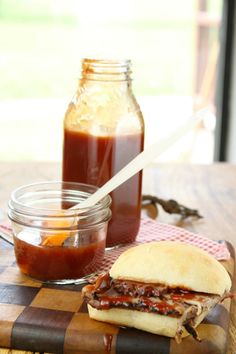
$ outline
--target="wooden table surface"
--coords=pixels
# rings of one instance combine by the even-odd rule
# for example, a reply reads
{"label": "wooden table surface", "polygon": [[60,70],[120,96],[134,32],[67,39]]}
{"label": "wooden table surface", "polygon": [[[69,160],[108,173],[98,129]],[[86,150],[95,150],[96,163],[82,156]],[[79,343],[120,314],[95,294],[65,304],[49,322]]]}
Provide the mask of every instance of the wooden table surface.
{"label": "wooden table surface", "polygon": [[[236,248],[236,165],[221,163],[217,164],[206,165],[172,164],[154,164],[145,169],[144,173],[143,190],[143,194],[152,194],[165,199],[175,199],[182,204],[198,209],[203,216],[203,219],[197,220],[187,220],[183,223],[177,215],[169,215],[160,210],[158,217],[159,221],[181,226],[196,233],[198,233],[217,240],[224,239],[230,241]],[[38,181],[60,179],[61,175],[61,167],[59,163],[30,162],[0,162],[0,221],[6,217],[7,204],[11,191],[15,188],[23,184],[32,183]],[[236,354],[236,299],[234,299],[230,322],[229,335],[229,346],[227,354]],[[0,354],[13,353],[27,353],[20,351],[12,351],[5,349],[0,349]]]}

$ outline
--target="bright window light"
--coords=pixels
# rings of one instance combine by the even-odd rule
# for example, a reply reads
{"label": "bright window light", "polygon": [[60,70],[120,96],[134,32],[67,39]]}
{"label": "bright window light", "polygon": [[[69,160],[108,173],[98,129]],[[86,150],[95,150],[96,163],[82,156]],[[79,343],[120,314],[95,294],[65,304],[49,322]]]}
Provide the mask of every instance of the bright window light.
{"label": "bright window light", "polygon": [[[117,2],[106,0],[95,1],[65,0],[1,0],[0,27],[0,118],[1,122],[0,143],[0,160],[61,160],[62,150],[62,121],[68,104],[76,91],[77,81],[80,74],[80,61],[82,57],[107,58],[130,58],[133,63],[133,89],[143,112],[146,125],[146,145],[160,139],[176,127],[196,110],[204,106],[211,106],[214,115],[214,95],[219,43],[219,35],[222,11],[222,0],[206,1],[206,8],[200,9],[201,2],[196,0],[164,0],[121,0]],[[213,157],[214,137],[214,116],[213,123],[204,123],[190,140],[185,138],[169,152],[162,157],[159,161],[211,162]],[[202,139],[207,143],[207,151],[201,153]],[[206,43],[199,50],[199,43]]]}

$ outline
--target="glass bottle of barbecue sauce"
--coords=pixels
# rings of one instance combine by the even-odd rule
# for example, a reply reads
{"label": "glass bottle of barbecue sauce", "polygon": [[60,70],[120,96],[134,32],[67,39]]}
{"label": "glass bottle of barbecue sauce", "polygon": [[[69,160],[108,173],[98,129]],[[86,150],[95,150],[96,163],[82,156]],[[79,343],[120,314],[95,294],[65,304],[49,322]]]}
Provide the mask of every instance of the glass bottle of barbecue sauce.
{"label": "glass bottle of barbecue sauce", "polygon": [[[143,117],[138,104],[132,92],[130,73],[131,60],[104,60],[82,59],[82,77],[79,82],[78,90],[74,100],[70,103],[65,115],[64,126],[63,171],[63,181],[72,182],[77,182],[95,185],[100,187],[143,150],[144,138],[144,124]],[[112,201],[112,218],[109,224],[106,246],[111,247],[119,244],[133,242],[138,232],[140,223],[142,173],[140,172],[124,183],[111,193]]]}

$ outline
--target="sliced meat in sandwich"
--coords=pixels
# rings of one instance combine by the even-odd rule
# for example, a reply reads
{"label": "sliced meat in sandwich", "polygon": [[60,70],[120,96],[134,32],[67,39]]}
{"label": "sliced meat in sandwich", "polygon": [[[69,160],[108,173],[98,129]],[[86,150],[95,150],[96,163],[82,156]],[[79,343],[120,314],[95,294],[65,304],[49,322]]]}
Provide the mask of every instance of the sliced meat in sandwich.
{"label": "sliced meat in sandwich", "polygon": [[153,333],[176,338],[178,342],[190,333],[194,338],[199,339],[195,328],[213,308],[217,304],[230,295],[231,280],[226,270],[220,263],[207,253],[196,247],[182,243],[162,241],[164,242],[152,242],[133,247],[121,254],[112,267],[109,273],[100,275],[94,284],[89,284],[83,288],[83,295],[87,302],[89,315],[93,319],[125,326],[132,327]]}

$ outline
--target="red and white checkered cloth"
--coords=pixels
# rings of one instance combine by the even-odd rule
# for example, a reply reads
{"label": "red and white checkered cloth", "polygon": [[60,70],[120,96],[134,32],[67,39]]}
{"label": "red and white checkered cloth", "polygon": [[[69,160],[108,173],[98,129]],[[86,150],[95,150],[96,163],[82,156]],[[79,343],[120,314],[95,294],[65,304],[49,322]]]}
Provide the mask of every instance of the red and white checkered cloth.
{"label": "red and white checkered cloth", "polygon": [[[225,242],[218,242],[197,234],[193,233],[182,228],[171,225],[158,222],[146,217],[141,219],[141,223],[140,230],[138,234],[135,242],[126,245],[122,245],[106,251],[104,259],[101,267],[98,272],[108,271],[114,262],[118,257],[121,253],[133,246],[153,241],[162,241],[166,240],[171,241],[177,241],[182,242],[196,246],[206,251],[218,260],[226,260],[230,258],[230,254]],[[11,229],[8,224],[0,224],[0,235],[2,230],[6,233],[11,234]]]}
{"label": "red and white checkered cloth", "polygon": [[129,244],[116,247],[106,252],[100,271],[108,271],[113,263],[117,259],[120,254],[131,247],[144,243],[155,241],[177,241],[193,245],[198,247],[206,251],[218,260],[226,260],[230,258],[230,254],[226,244],[223,242],[219,242],[212,240],[200,235],[193,233],[182,228],[171,225],[158,222],[149,218],[142,218],[141,223],[140,230],[134,243]]}

